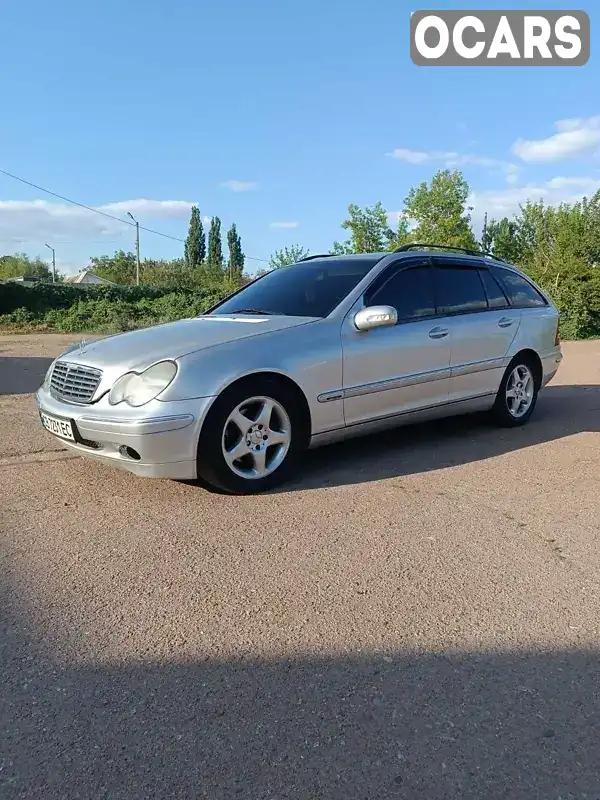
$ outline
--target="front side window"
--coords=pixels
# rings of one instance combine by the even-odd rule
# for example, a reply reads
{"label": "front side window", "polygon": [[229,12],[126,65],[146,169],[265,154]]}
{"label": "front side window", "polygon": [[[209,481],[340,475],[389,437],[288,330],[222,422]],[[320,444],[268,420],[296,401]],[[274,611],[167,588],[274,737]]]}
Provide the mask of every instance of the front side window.
{"label": "front side window", "polygon": [[488,306],[487,299],[482,282],[476,268],[453,266],[449,267],[441,266],[435,269],[436,279],[436,292],[437,314],[442,315],[449,315],[487,310]]}
{"label": "front side window", "polygon": [[329,315],[369,272],[381,257],[374,255],[369,257],[349,258],[322,258],[300,263],[274,270],[225,300],[210,311],[210,315],[251,314],[264,314],[323,318]]}
{"label": "front side window", "polygon": [[435,299],[432,280],[432,269],[426,266],[403,269],[396,273],[392,277],[373,293],[366,298],[368,305],[389,305],[396,309],[399,321],[405,321],[416,320],[435,315]]}
{"label": "front side window", "polygon": [[547,305],[546,301],[538,291],[524,278],[518,274],[500,267],[492,267],[492,273],[498,280],[509,300],[512,306],[523,308],[542,307]]}

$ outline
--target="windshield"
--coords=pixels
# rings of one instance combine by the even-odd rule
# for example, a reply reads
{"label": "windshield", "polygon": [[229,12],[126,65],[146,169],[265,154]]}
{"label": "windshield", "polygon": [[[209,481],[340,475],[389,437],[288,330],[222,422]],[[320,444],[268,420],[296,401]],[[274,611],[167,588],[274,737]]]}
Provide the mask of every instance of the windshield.
{"label": "windshield", "polygon": [[237,313],[271,314],[291,316],[326,317],[368,273],[382,256],[373,255],[368,257],[341,259],[317,259],[274,270],[243,289],[234,296],[227,299],[210,313],[227,315]]}

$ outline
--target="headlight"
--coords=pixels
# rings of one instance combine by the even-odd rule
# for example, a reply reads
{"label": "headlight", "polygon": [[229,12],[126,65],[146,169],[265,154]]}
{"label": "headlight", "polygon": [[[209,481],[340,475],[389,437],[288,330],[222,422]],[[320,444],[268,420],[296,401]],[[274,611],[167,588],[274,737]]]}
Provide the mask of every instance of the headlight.
{"label": "headlight", "polygon": [[157,397],[173,380],[177,372],[177,367],[175,363],[170,361],[165,361],[154,365],[140,374],[134,372],[126,373],[115,382],[109,394],[109,404],[114,405],[124,401],[130,406],[137,407],[144,405]]}
{"label": "headlight", "polygon": [[42,387],[47,388],[49,384],[51,374],[57,359],[53,360],[48,369],[45,375],[43,382]]}

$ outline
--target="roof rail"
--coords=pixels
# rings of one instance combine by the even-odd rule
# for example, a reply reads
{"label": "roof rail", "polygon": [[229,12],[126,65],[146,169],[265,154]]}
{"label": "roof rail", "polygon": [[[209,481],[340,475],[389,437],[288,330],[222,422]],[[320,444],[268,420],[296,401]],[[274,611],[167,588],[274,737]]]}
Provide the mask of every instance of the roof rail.
{"label": "roof rail", "polygon": [[453,246],[441,245],[425,243],[408,243],[397,248],[392,252],[395,253],[406,252],[418,248],[432,248],[450,251],[455,251],[478,257],[487,257],[503,263],[509,263],[488,251],[465,248]]}
{"label": "roof rail", "polygon": [[443,245],[424,243],[408,243],[394,250],[393,252],[405,252],[415,248],[433,248],[437,249],[457,251],[472,255],[478,256],[487,254],[483,251],[476,251],[472,249]]}
{"label": "roof rail", "polygon": [[338,255],[334,253],[328,253],[326,254],[318,254],[308,255],[300,259],[294,263],[299,263],[315,259],[331,257]]}

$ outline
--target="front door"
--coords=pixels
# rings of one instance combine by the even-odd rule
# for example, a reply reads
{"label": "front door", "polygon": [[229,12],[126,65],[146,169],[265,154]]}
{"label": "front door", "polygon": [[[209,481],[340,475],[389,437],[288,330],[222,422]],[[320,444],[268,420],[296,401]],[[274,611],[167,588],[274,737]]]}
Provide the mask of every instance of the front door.
{"label": "front door", "polygon": [[[347,315],[342,328],[344,409],[346,426],[356,424],[442,404],[447,401],[449,392],[451,342],[451,320],[436,317],[436,310],[431,261],[427,256],[409,260],[405,259],[390,267],[365,294],[363,301]],[[365,332],[358,331],[353,324],[354,312],[363,306],[386,305],[394,307],[398,313],[398,324],[390,328],[380,328]]]}

